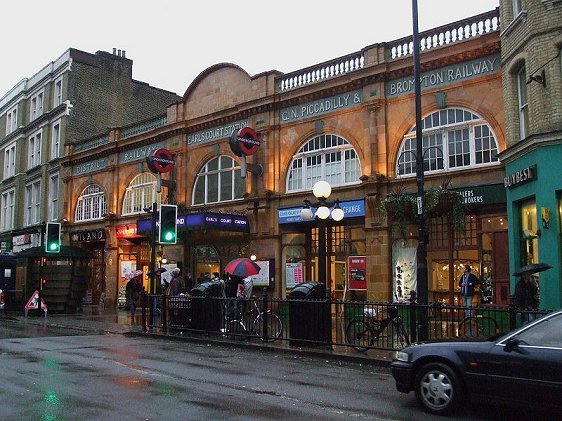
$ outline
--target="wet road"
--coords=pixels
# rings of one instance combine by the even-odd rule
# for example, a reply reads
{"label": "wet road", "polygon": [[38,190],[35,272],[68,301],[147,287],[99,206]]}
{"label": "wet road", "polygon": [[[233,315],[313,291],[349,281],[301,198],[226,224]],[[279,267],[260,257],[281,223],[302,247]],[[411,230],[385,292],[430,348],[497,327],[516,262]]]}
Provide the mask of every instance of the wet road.
{"label": "wet road", "polygon": [[[46,328],[40,337],[9,337],[0,341],[0,418],[34,420],[212,420],[221,419],[290,420],[313,419],[329,420],[370,419],[397,420],[443,420],[421,412],[415,403],[414,396],[397,393],[388,369],[309,357],[186,342],[117,335],[53,336],[62,332]],[[479,409],[462,412],[456,419],[514,419],[504,412],[500,415]]]}

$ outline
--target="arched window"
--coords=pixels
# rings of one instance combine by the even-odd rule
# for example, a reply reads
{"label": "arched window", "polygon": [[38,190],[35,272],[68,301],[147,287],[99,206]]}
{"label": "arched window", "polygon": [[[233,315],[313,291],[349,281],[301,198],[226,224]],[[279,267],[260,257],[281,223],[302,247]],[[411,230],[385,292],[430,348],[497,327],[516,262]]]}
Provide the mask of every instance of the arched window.
{"label": "arched window", "polygon": [[332,187],[358,183],[361,175],[361,167],[358,155],[352,145],[344,139],[336,135],[320,135],[311,139],[296,152],[290,165],[287,180],[286,190],[290,192],[295,191],[310,190],[317,181],[322,180],[327,181]]}
{"label": "arched window", "polygon": [[242,198],[245,192],[245,179],[241,179],[241,169],[238,163],[232,158],[228,156],[219,156],[208,161],[198,173],[193,194],[192,201],[193,205],[206,204],[236,200]]}
{"label": "arched window", "polygon": [[145,207],[151,207],[155,201],[159,207],[161,200],[161,194],[156,192],[156,177],[150,173],[146,172],[138,175],[134,178],[126,189],[122,209],[122,214],[127,215],[139,213],[143,212]]}
{"label": "arched window", "polygon": [[[489,125],[478,115],[470,111],[456,108],[451,108],[435,112],[423,119],[422,124],[422,148],[424,156],[424,171],[429,173],[434,172],[452,171],[465,168],[493,165],[498,163],[498,146],[494,135]],[[410,176],[416,174],[416,142],[415,133],[416,129],[415,125],[405,137],[397,156],[396,172],[397,176]]]}
{"label": "arched window", "polygon": [[91,184],[84,189],[78,198],[75,213],[75,221],[77,222],[94,220],[103,218],[103,216],[107,210],[107,206],[105,194],[99,185],[95,184]]}

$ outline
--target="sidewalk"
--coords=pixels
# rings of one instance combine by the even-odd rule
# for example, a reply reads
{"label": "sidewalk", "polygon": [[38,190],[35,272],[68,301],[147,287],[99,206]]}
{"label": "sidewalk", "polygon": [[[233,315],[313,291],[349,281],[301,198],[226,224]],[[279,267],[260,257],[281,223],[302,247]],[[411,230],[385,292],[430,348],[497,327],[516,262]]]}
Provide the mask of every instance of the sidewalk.
{"label": "sidewalk", "polygon": [[37,316],[10,316],[0,315],[0,319],[7,318],[23,323],[38,324],[70,329],[99,334],[121,334],[129,336],[140,336],[196,343],[212,344],[219,346],[234,346],[271,352],[281,352],[289,354],[307,355],[336,360],[340,360],[365,364],[388,366],[391,360],[391,355],[390,351],[377,350],[373,349],[363,353],[358,352],[350,347],[334,345],[331,350],[320,347],[302,347],[290,346],[288,341],[277,341],[270,343],[247,341],[229,341],[219,336],[173,332],[166,334],[154,332],[142,332],[140,310],[133,321],[127,312],[123,310],[107,309],[101,309],[97,306],[84,306],[82,313],[68,315],[50,314],[46,318]]}

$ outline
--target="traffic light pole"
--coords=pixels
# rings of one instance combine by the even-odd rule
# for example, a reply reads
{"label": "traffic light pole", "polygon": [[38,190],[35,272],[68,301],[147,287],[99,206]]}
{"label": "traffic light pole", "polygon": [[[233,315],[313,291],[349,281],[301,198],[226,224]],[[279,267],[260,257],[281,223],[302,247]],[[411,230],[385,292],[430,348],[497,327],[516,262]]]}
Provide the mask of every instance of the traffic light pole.
{"label": "traffic light pole", "polygon": [[156,260],[156,247],[157,229],[156,225],[157,217],[157,203],[153,202],[152,206],[151,223],[151,254],[149,276],[149,294],[151,297],[149,301],[150,310],[149,316],[152,326],[156,325],[155,324],[156,308],[155,296],[156,292],[156,276],[155,272]]}
{"label": "traffic light pole", "polygon": [[[39,275],[38,301],[37,299],[38,306],[38,312],[40,317],[42,311],[41,306],[42,293],[43,283],[43,275],[44,257],[40,256]],[[41,227],[41,232],[40,239],[41,243],[40,249],[42,253],[45,242],[45,230],[46,224],[42,222]],[[46,312],[45,315],[46,317]]]}

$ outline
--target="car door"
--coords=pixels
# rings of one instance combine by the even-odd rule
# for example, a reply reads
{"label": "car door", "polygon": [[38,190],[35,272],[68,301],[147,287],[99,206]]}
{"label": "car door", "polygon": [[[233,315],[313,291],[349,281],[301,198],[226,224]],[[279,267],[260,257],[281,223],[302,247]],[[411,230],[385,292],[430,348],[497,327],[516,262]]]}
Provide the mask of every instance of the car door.
{"label": "car door", "polygon": [[487,366],[488,379],[492,393],[500,399],[542,408],[551,407],[559,407],[562,394],[562,313],[545,318],[539,322],[522,329],[498,343],[491,350]]}

